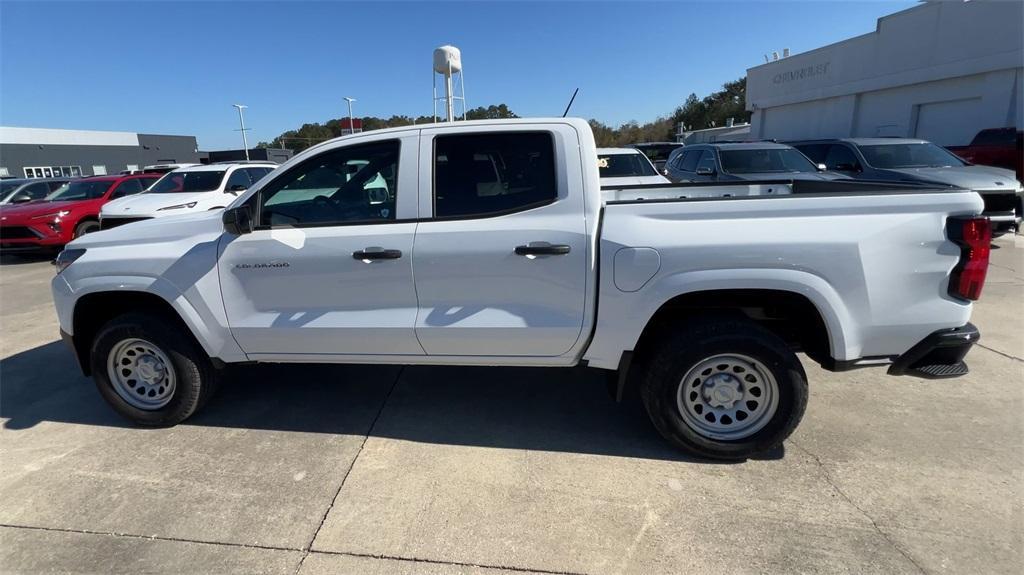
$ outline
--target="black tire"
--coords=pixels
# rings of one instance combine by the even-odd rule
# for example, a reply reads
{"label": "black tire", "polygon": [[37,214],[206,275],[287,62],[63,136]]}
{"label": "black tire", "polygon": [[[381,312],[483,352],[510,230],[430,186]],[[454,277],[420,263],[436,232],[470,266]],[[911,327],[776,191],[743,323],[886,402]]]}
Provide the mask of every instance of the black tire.
{"label": "black tire", "polygon": [[75,228],[73,238],[78,238],[84,235],[100,230],[100,225],[98,221],[92,220],[86,220],[79,223]]}
{"label": "black tire", "polygon": [[[805,411],[808,399],[806,376],[797,357],[779,337],[749,320],[727,317],[695,319],[664,334],[644,364],[641,376],[641,396],[652,422],[661,435],[678,448],[704,458],[732,460],[742,459],[777,448],[795,430]],[[769,370],[777,383],[778,399],[777,407],[763,427],[746,437],[729,441],[710,438],[687,423],[680,412],[677,395],[687,373],[706,359],[718,354],[743,354],[757,361]]]}
{"label": "black tire", "polygon": [[[220,375],[206,354],[190,335],[182,332],[179,321],[156,314],[140,313],[130,313],[116,317],[104,325],[97,333],[90,350],[90,359],[93,378],[101,395],[120,415],[137,424],[147,426],[172,426],[186,419],[207,402],[218,386]],[[131,338],[143,339],[157,346],[169,359],[175,373],[175,389],[167,404],[157,409],[141,409],[130,404],[118,394],[108,372],[107,359],[115,345],[122,341]]]}

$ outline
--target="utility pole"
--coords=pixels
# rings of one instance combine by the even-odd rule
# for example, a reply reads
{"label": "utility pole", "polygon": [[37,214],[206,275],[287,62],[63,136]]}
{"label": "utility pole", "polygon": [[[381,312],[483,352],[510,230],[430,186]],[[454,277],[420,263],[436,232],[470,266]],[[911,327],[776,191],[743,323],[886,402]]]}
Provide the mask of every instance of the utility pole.
{"label": "utility pole", "polygon": [[358,100],[354,98],[348,97],[344,97],[348,105],[348,111],[350,122],[350,134],[354,134],[354,125],[352,103]]}
{"label": "utility pole", "polygon": [[242,134],[243,143],[243,147],[245,155],[246,161],[249,161],[249,150],[247,145],[246,130],[244,123],[244,119],[242,110],[248,106],[238,104],[234,104],[231,106],[235,107],[238,111],[240,123],[240,130]]}

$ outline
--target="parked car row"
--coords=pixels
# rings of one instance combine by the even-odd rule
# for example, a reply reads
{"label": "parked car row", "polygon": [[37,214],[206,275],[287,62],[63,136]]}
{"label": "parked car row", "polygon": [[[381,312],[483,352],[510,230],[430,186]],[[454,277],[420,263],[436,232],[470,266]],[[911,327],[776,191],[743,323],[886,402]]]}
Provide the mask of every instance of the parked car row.
{"label": "parked car row", "polygon": [[992,222],[994,235],[1001,235],[1020,227],[1022,212],[1019,208],[1023,188],[1013,172],[1003,168],[970,164],[946,149],[924,140],[904,138],[845,138],[841,139],[801,141],[790,143],[814,161],[822,163],[827,169],[851,178],[881,181],[907,181],[927,183],[939,183],[975,191],[980,194],[985,204],[985,214]]}
{"label": "parked car row", "polygon": [[[833,180],[846,179],[925,184],[939,184],[977,191],[985,203],[985,214],[992,223],[995,237],[1019,229],[1024,213],[1024,194],[1019,175],[1021,156],[1019,131],[1009,128],[982,131],[970,147],[953,149],[963,155],[1006,166],[975,165],[950,151],[925,140],[905,138],[849,138],[795,141],[781,143],[770,141],[709,143],[685,145],[677,144],[664,162],[661,173],[674,183],[711,182],[776,179],[801,180]],[[663,144],[636,144],[635,148],[643,150]],[[1018,174],[1011,171],[1015,163]]]}
{"label": "parked car row", "polygon": [[140,220],[226,207],[236,196],[275,168],[276,164],[264,162],[233,162],[228,164],[147,166],[142,173],[63,179],[6,180],[0,183],[4,202],[0,202],[0,249],[7,250],[56,250],[75,239],[91,232]]}

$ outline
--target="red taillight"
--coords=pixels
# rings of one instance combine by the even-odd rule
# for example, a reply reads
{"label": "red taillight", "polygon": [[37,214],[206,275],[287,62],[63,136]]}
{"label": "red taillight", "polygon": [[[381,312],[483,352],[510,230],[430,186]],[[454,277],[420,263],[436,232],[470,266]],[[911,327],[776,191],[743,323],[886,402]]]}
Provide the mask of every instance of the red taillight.
{"label": "red taillight", "polygon": [[949,239],[961,247],[961,258],[951,275],[948,292],[953,296],[970,300],[977,300],[980,296],[988,268],[992,235],[990,221],[986,218],[978,217],[974,218],[950,218],[947,223]]}

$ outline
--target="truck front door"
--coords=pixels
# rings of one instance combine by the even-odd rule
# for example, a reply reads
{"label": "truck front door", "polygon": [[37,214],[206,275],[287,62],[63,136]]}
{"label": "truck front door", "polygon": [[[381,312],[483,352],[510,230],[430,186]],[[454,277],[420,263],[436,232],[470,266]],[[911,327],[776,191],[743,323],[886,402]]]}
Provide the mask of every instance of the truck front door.
{"label": "truck front door", "polygon": [[[552,126],[542,129],[521,125],[513,127],[489,127],[443,128],[424,130],[421,137],[420,214],[424,214],[416,233],[413,265],[419,305],[415,334],[428,355],[553,357],[568,353],[581,336],[588,271],[588,245],[578,138],[569,126]],[[574,158],[565,158],[567,148],[578,155]]]}
{"label": "truck front door", "polygon": [[407,136],[367,137],[331,147],[269,179],[250,199],[256,226],[253,232],[223,239],[219,267],[224,303],[232,334],[245,352],[258,359],[340,355],[424,355],[413,330],[417,307],[412,272],[412,253],[417,211],[416,191],[418,139],[414,131]]}

